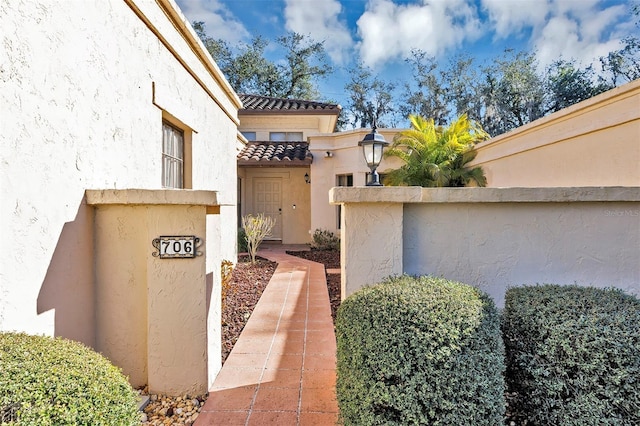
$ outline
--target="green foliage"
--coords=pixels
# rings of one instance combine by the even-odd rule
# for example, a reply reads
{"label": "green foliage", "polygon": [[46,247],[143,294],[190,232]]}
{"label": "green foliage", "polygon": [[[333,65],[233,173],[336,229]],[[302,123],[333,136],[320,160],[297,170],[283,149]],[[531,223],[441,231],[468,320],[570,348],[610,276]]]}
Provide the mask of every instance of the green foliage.
{"label": "green foliage", "polygon": [[314,232],[312,241],[311,246],[312,249],[321,250],[329,250],[336,251],[340,250],[340,238],[336,236],[333,232],[327,230],[317,229]]}
{"label": "green foliage", "polygon": [[79,343],[63,339],[14,333],[0,333],[0,422],[4,425],[88,425],[111,425],[116,426],[140,424],[137,408],[137,397],[124,375],[104,357]]}
{"label": "green foliage", "polygon": [[371,127],[375,124],[378,127],[386,127],[390,124],[395,125],[393,117],[395,110],[393,104],[392,94],[396,84],[381,81],[378,77],[374,77],[371,69],[366,67],[361,63],[348,71],[351,77],[349,83],[345,86],[345,90],[348,94],[350,99],[350,103],[349,107],[352,126],[362,128]]}
{"label": "green foliage", "polygon": [[[449,83],[448,70],[440,69],[438,60],[434,57],[428,55],[422,50],[412,50],[411,56],[405,60],[411,66],[413,79],[404,85],[403,102],[400,106],[400,112],[405,116],[417,115],[432,118],[437,125],[443,125],[447,122],[451,109],[450,105],[452,92]],[[461,69],[456,66],[456,75],[462,75]],[[459,115],[467,111],[463,110]]]}
{"label": "green foliage", "polygon": [[265,96],[312,100],[318,99],[320,95],[316,87],[316,81],[332,73],[333,69],[329,66],[323,42],[317,42],[306,36],[293,32],[277,38],[276,42],[284,52],[283,60],[271,61],[265,57],[265,50],[270,49],[270,42],[262,37],[256,37],[249,43],[231,47],[225,41],[213,39],[206,34],[204,23],[195,20],[192,24],[197,34],[235,91],[239,93],[247,93]]}
{"label": "green foliage", "polygon": [[405,164],[400,168],[386,173],[385,184],[395,186],[402,185],[432,187],[456,187],[465,186],[472,181],[479,186],[486,186],[486,180],[481,167],[469,168],[465,166],[475,158],[476,153],[474,149],[475,144],[489,138],[488,134],[475,122],[463,115],[446,127],[436,126],[433,119],[428,120],[419,116],[410,116],[412,128],[401,132],[395,137],[393,142],[385,152],[385,157],[399,157]]}
{"label": "green foliage", "polygon": [[252,265],[255,263],[255,257],[258,250],[259,246],[265,237],[270,235],[272,229],[275,224],[275,220],[270,216],[265,216],[262,212],[256,216],[250,215],[242,216],[242,227],[246,235],[247,250],[250,256]]}
{"label": "green foliage", "polygon": [[545,285],[514,288],[507,290],[502,326],[507,355],[507,381],[510,389],[523,396],[517,411],[527,414],[530,424],[553,425],[640,425],[640,300],[618,290],[568,286]]}
{"label": "green foliage", "polygon": [[343,301],[337,314],[336,329],[338,346],[337,357],[337,395],[341,417],[345,425],[496,425],[502,424],[505,407],[504,396],[504,350],[500,334],[499,314],[490,298],[473,287],[439,278],[402,276],[390,279],[379,285],[362,289]]}
{"label": "green foliage", "polygon": [[237,236],[238,251],[239,253],[243,253],[248,252],[246,233],[244,229],[242,227],[238,229],[238,238]]}
{"label": "green foliage", "polygon": [[596,79],[595,74],[591,66],[584,69],[577,68],[574,62],[570,62],[562,60],[558,60],[547,68],[546,86],[547,96],[547,108],[546,112],[555,112],[579,102],[588,99],[612,88],[602,83],[595,84]]}

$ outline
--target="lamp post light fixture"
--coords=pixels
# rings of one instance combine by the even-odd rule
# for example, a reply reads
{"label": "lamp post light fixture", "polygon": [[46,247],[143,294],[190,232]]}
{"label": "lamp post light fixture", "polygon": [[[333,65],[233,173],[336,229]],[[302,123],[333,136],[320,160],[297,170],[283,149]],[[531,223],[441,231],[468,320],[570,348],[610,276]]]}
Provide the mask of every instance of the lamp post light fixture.
{"label": "lamp post light fixture", "polygon": [[378,133],[376,123],[373,124],[372,131],[363,138],[364,139],[357,144],[363,147],[363,152],[367,165],[371,171],[366,186],[383,186],[380,182],[379,175],[376,170],[381,161],[384,148],[388,144],[382,135]]}

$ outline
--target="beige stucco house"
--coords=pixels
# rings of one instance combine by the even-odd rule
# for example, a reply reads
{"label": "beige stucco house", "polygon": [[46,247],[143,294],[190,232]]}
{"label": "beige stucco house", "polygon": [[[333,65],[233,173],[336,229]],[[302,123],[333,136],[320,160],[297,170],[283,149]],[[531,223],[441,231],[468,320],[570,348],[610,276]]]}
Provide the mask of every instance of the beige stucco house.
{"label": "beige stucco house", "polygon": [[239,112],[240,124],[239,129],[246,140],[246,145],[238,155],[238,208],[239,216],[262,213],[273,217],[276,223],[269,238],[287,244],[301,244],[310,242],[312,200],[311,196],[313,181],[312,164],[317,161],[310,149],[310,138],[320,134],[330,134],[334,131],[341,108],[336,105],[309,101],[291,100],[249,95],[240,95],[244,107]]}
{"label": "beige stucco house", "polygon": [[0,235],[4,254],[0,258],[0,329],[65,337],[85,343],[106,355],[128,375],[134,386],[148,384],[152,392],[175,394],[205,393],[220,369],[220,262],[236,259],[236,160],[240,101],[173,0],[111,0],[82,2],[32,0],[29,2],[0,2],[0,35],[2,50],[0,66],[1,149],[0,156]]}
{"label": "beige stucco house", "polygon": [[[239,129],[247,141],[238,156],[239,192],[238,196],[239,216],[262,213],[270,215],[276,219],[276,225],[269,238],[287,244],[305,244],[310,242],[313,232],[318,229],[328,230],[339,236],[339,207],[331,206],[328,201],[329,189],[335,186],[357,186],[364,185],[369,172],[358,144],[371,129],[361,129],[334,133],[341,106],[317,102],[274,98],[251,95],[240,95],[243,105],[239,112],[240,123]],[[377,129],[390,142],[398,129]],[[384,159],[379,170],[398,165]]]}
{"label": "beige stucco house", "polygon": [[[366,128],[333,133],[340,106],[322,103],[241,95],[244,107],[239,112],[241,131],[247,139],[238,158],[239,173],[239,215],[252,214],[263,212],[274,216],[278,224],[271,238],[286,243],[308,243],[315,229],[325,229],[340,235],[340,207],[329,204],[327,194],[333,186],[364,186],[369,172],[358,144],[370,130]],[[555,113],[478,145],[478,156],[471,165],[483,166],[490,187],[640,186],[640,81],[635,81]],[[377,169],[381,173],[402,166],[398,159],[386,158]],[[402,129],[377,129],[388,142]],[[265,195],[265,188],[272,192]]]}

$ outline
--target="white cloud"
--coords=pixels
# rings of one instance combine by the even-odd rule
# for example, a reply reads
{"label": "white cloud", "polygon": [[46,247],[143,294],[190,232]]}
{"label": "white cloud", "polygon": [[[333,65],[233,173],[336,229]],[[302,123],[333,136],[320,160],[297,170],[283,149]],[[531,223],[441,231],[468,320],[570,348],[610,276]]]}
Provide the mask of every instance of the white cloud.
{"label": "white cloud", "polygon": [[437,55],[458,46],[465,40],[472,40],[480,35],[480,24],[475,8],[465,0],[446,0],[434,1],[424,0],[416,4],[398,5],[389,0],[369,0],[366,11],[357,22],[358,33],[361,38],[359,45],[360,55],[365,65],[373,67],[385,61],[408,57],[412,49],[419,49],[431,55]]}
{"label": "white cloud", "polygon": [[191,22],[196,21],[204,21],[207,35],[215,39],[222,39],[231,44],[242,42],[250,38],[250,34],[241,22],[218,0],[176,0],[183,13]]}
{"label": "white cloud", "polygon": [[519,34],[526,27],[535,27],[544,24],[546,17],[549,13],[551,5],[549,0],[482,0],[482,6],[484,10],[488,12],[490,22],[493,26],[498,37],[506,38],[514,34]]}
{"label": "white cloud", "polygon": [[496,36],[506,38],[529,31],[531,35],[529,42],[531,48],[536,51],[540,68],[544,68],[558,58],[569,60],[575,59],[582,67],[598,62],[598,58],[620,47],[620,38],[610,32],[625,13],[625,6],[621,5],[602,8],[600,0],[482,0],[483,9],[487,11]]}
{"label": "white cloud", "polygon": [[534,48],[537,52],[538,59],[541,67],[545,67],[560,57],[569,60],[575,59],[580,65],[585,66],[598,63],[598,58],[613,50],[620,48],[620,39],[616,37],[605,37],[606,32],[618,19],[625,11],[621,8],[610,8],[599,12],[595,10],[575,11],[567,10],[565,14],[552,17],[539,31],[532,42]]}
{"label": "white cloud", "polygon": [[342,6],[338,0],[326,0],[310,2],[309,0],[285,0],[285,16],[287,29],[304,35],[310,35],[315,41],[324,41],[324,46],[328,54],[335,63],[342,64],[348,61],[348,55],[353,46],[353,41],[345,22],[340,20],[339,16],[342,11]]}

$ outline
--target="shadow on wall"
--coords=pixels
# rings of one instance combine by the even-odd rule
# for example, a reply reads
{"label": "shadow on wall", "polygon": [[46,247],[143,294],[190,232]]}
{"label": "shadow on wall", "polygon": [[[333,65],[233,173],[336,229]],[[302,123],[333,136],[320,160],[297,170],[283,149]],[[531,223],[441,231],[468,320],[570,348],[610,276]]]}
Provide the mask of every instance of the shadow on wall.
{"label": "shadow on wall", "polygon": [[84,197],[80,204],[74,220],[64,224],[45,277],[38,296],[37,305],[37,313],[41,314],[51,309],[55,309],[55,335],[81,342],[91,347],[95,347],[95,308],[93,224],[93,207],[87,206]]}

